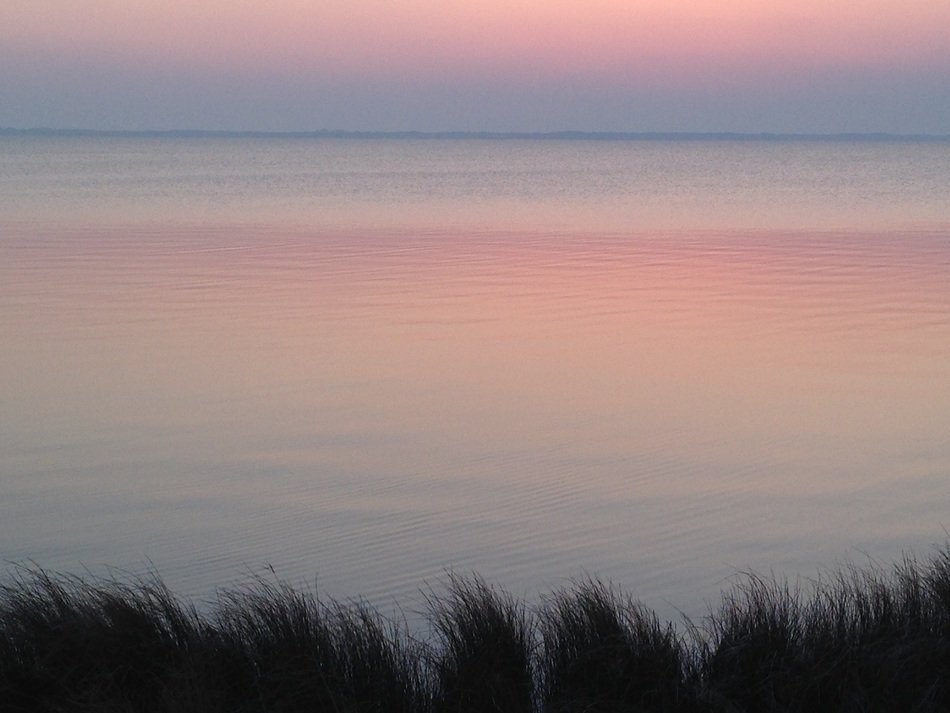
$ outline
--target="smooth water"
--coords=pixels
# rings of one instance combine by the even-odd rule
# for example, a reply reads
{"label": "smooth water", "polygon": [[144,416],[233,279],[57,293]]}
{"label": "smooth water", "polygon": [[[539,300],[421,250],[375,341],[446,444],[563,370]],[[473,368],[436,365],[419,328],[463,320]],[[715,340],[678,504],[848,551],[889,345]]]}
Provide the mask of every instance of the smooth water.
{"label": "smooth water", "polygon": [[324,594],[415,606],[422,585],[439,583],[447,570],[476,571],[520,594],[536,595],[585,574],[609,578],[665,614],[701,614],[737,570],[808,576],[864,551],[883,560],[944,540],[950,511],[950,142],[643,142],[52,138],[0,139],[0,558],[68,571],[157,568],[176,592],[201,598],[268,565],[289,581],[315,583]]}

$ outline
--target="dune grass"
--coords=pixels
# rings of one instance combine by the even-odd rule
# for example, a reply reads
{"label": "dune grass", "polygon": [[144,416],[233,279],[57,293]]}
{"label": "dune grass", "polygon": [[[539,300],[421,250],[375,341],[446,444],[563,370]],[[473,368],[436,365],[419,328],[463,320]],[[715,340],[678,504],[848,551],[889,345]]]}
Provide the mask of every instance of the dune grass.
{"label": "dune grass", "polygon": [[118,580],[53,574],[37,568],[19,569],[0,588],[0,708],[4,711],[188,712],[469,713],[609,713],[624,711],[950,711],[950,543],[924,563],[907,557],[893,567],[845,567],[804,588],[770,578],[747,574],[704,619],[675,627],[613,587],[593,580],[578,582],[530,607],[478,577],[449,577],[444,590],[427,596],[432,635],[422,640],[363,604],[327,601],[279,582],[261,579],[246,587],[223,592],[207,613],[175,597],[157,577]]}
{"label": "dune grass", "polygon": [[690,692],[687,680],[687,649],[671,624],[661,625],[653,612],[600,582],[590,580],[576,584],[573,589],[558,592],[546,601],[539,614],[543,649],[539,658],[542,710],[564,712],[687,710]]}
{"label": "dune grass", "polygon": [[947,549],[925,566],[908,557],[888,571],[874,566],[861,570],[851,567],[834,573],[808,596],[784,583],[752,576],[724,598],[721,608],[710,617],[699,662],[708,700],[727,702],[739,710],[834,711],[917,711],[950,710],[950,600],[947,596],[950,574]]}
{"label": "dune grass", "polygon": [[430,618],[439,637],[431,655],[431,669],[434,676],[432,704],[435,713],[532,713],[534,699],[534,679],[532,670],[533,640],[532,624],[524,606],[508,594],[491,588],[478,576],[467,579],[452,575],[447,596],[429,595]]}

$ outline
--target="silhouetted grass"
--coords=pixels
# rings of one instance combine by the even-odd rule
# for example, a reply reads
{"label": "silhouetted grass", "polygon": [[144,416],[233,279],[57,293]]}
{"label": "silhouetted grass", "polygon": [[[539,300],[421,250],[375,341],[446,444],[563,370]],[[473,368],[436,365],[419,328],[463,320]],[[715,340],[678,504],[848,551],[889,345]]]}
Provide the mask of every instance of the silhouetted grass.
{"label": "silhouetted grass", "polygon": [[686,683],[685,650],[672,624],[661,625],[653,612],[602,583],[590,580],[576,584],[573,590],[561,591],[552,596],[540,614],[544,649],[540,660],[543,710],[561,713],[684,710],[688,707],[689,692]]}
{"label": "silhouetted grass", "polygon": [[227,662],[225,688],[229,693],[226,710],[281,711],[357,711],[371,713],[407,713],[423,707],[419,660],[405,634],[360,603],[347,606],[334,602],[326,603],[283,584],[274,584],[261,580],[251,589],[221,594],[216,621],[221,659]]}
{"label": "silhouetted grass", "polygon": [[907,558],[888,571],[872,565],[866,569],[846,568],[817,583],[809,597],[781,582],[752,575],[724,598],[721,608],[708,620],[700,658],[704,700],[715,709],[753,711],[950,711],[950,573],[946,549],[926,565]]}
{"label": "silhouetted grass", "polygon": [[452,575],[447,597],[431,595],[429,599],[432,621],[439,636],[440,644],[432,660],[435,682],[433,705],[436,713],[529,713],[533,710],[534,680],[532,673],[532,626],[524,606],[506,593],[492,589],[478,576],[466,579]]}
{"label": "silhouetted grass", "polygon": [[845,567],[803,590],[772,578],[747,574],[703,621],[677,629],[619,591],[596,581],[577,582],[531,608],[477,577],[449,577],[445,591],[428,595],[432,638],[423,642],[361,603],[341,604],[265,579],[222,593],[206,613],[174,597],[157,577],[108,580],[51,574],[35,567],[18,570],[0,589],[0,711],[59,712],[275,713],[305,711],[336,713],[609,713],[624,711],[950,711],[950,544],[924,563],[908,558],[893,567]]}
{"label": "silhouetted grass", "polygon": [[82,710],[157,711],[174,710],[178,701],[206,707],[206,697],[218,693],[207,687],[208,646],[214,646],[215,632],[194,610],[179,603],[157,579],[142,579],[131,582],[88,582],[75,577],[53,576],[41,570],[31,570],[0,588],[0,698],[12,710]]}

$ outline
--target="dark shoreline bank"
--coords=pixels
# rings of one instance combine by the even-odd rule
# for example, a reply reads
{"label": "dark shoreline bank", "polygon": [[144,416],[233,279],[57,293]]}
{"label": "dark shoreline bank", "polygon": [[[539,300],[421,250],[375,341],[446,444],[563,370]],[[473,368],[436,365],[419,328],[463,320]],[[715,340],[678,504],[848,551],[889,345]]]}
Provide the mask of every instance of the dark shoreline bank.
{"label": "dark shoreline bank", "polygon": [[816,133],[726,132],[643,132],[577,131],[573,130],[542,132],[461,131],[360,131],[325,129],[302,131],[206,130],[198,129],[154,129],[132,130],[83,129],[35,127],[26,128],[0,127],[0,136],[117,138],[282,139],[424,140],[514,140],[537,141],[719,141],[742,142],[758,141],[775,142],[813,141],[836,142],[950,142],[950,134],[901,134],[881,132],[867,133]]}
{"label": "dark shoreline bank", "polygon": [[0,704],[3,711],[246,712],[284,711],[534,713],[641,711],[950,711],[950,542],[925,561],[907,558],[890,568],[843,568],[804,590],[783,582],[748,574],[707,617],[678,629],[614,588],[591,580],[546,596],[538,607],[530,607],[476,577],[450,577],[445,593],[428,595],[431,636],[423,641],[363,604],[325,601],[277,581],[259,580],[252,586],[222,592],[207,615],[175,597],[157,577],[123,580],[88,579],[25,567],[0,586]]}

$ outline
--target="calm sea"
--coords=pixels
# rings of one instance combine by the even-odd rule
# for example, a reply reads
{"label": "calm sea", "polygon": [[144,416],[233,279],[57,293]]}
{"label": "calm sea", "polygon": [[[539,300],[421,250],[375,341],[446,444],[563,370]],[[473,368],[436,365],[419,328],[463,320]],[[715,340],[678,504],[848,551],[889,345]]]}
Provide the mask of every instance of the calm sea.
{"label": "calm sea", "polygon": [[890,560],[909,548],[923,556],[950,528],[950,143],[850,141],[459,141],[5,137],[0,149],[0,558],[70,572],[157,569],[176,592],[199,600],[270,565],[281,577],[338,597],[363,596],[381,606],[416,606],[421,586],[439,586],[448,571],[475,572],[529,599],[585,574],[608,578],[661,612],[700,615],[735,573],[748,569],[809,577],[845,558]]}

